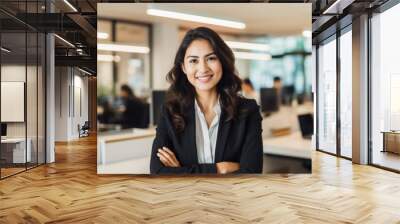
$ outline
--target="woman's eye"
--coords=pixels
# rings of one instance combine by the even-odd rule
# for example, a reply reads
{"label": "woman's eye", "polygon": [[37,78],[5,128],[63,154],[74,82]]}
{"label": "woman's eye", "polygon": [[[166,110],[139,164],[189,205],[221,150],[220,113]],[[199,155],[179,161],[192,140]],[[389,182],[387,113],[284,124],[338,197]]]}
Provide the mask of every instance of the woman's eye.
{"label": "woman's eye", "polygon": [[197,60],[196,59],[195,59],[188,60],[190,61],[188,62],[192,64],[197,62]]}
{"label": "woman's eye", "polygon": [[208,61],[213,61],[218,59],[215,57],[210,57],[209,56]]}

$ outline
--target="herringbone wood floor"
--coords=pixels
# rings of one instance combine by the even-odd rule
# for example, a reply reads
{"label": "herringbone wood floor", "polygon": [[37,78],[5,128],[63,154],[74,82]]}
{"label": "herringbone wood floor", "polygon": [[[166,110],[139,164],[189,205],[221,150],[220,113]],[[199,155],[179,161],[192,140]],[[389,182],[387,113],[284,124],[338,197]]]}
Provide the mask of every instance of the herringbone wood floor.
{"label": "herringbone wood floor", "polygon": [[313,153],[313,175],[278,175],[227,177],[168,177],[158,178],[131,176],[97,176],[96,171],[96,137],[92,136],[70,144],[56,144],[56,163],[40,167],[4,180],[0,181],[0,223],[178,223],[374,223],[400,223],[400,175],[368,166],[351,165],[351,162],[318,152]]}

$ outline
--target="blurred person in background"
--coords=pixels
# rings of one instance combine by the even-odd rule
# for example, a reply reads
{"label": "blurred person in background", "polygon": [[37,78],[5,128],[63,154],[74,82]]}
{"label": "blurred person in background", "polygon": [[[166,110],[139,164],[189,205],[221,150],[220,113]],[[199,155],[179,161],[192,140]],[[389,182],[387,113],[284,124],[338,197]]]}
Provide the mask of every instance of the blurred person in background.
{"label": "blurred person in background", "polygon": [[252,83],[250,79],[249,78],[245,78],[242,82],[242,86],[241,84],[242,89],[242,93],[245,98],[252,99],[256,100],[257,104],[260,105],[260,98],[259,94],[255,91]]}
{"label": "blurred person in background", "polygon": [[273,88],[276,88],[278,92],[278,95],[280,95],[282,91],[281,92],[282,88],[282,81],[280,77],[276,76],[273,78]]}
{"label": "blurred person in background", "polygon": [[282,95],[283,94],[282,91],[282,81],[280,77],[279,76],[275,76],[273,79],[273,88],[275,88],[277,93],[278,101],[279,104],[281,104],[283,100]]}
{"label": "blurred person in background", "polygon": [[121,112],[121,121],[120,121],[122,129],[133,128],[145,128],[148,126],[148,122],[149,116],[148,111],[149,105],[141,99],[134,95],[133,90],[127,85],[125,84],[120,87],[120,96],[122,100],[123,105],[118,112]]}
{"label": "blurred person in background", "polygon": [[101,112],[100,114],[98,111],[98,119],[100,123],[105,124],[109,124],[113,123],[115,118],[115,114],[111,104],[109,100],[105,100],[100,104]]}

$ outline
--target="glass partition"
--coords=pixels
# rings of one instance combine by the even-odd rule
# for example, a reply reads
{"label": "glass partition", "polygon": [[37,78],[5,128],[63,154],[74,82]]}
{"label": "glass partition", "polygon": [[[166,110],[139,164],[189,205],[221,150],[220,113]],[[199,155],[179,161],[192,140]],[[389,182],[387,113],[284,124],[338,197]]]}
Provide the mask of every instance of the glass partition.
{"label": "glass partition", "polygon": [[[117,62],[117,72],[116,89],[118,94],[120,85],[128,84],[131,87],[137,97],[148,99],[150,92],[150,73],[149,69],[150,65],[149,60],[150,62],[149,53],[120,52],[116,51],[115,54]],[[125,45],[141,47],[150,47],[149,38],[149,28],[146,26],[120,22],[116,23],[116,43]]]}
{"label": "glass partition", "polygon": [[340,142],[341,146],[340,149],[341,155],[348,158],[352,158],[352,33],[350,29],[349,31],[341,35],[340,40],[340,123],[341,121]]}
{"label": "glass partition", "polygon": [[2,166],[1,175],[4,177],[26,170],[26,162],[31,162],[31,151],[27,150],[26,131],[26,112],[25,108],[26,90],[26,78],[27,72],[26,59],[27,61],[26,40],[26,32],[10,32],[6,33],[2,32],[1,37],[1,79],[1,104],[0,108],[1,112],[2,136],[1,143],[1,156]]}
{"label": "glass partition", "polygon": [[[0,65],[1,97],[0,101],[1,121],[0,168],[0,178],[4,178],[37,166],[37,165],[45,163],[45,60],[46,56],[45,47],[46,42],[44,34],[6,14],[0,12],[0,44],[1,50]],[[16,4],[16,1],[1,1],[0,6],[19,13],[23,16],[25,12],[32,13],[39,13],[43,12],[44,1],[36,1],[32,2],[20,1]]]}
{"label": "glass partition", "polygon": [[332,40],[326,43],[319,46],[318,51],[318,60],[319,64],[318,69],[318,87],[317,91],[318,97],[318,115],[319,116],[318,123],[318,146],[320,150],[336,154],[336,93],[337,95],[336,86],[336,40],[334,36]]}

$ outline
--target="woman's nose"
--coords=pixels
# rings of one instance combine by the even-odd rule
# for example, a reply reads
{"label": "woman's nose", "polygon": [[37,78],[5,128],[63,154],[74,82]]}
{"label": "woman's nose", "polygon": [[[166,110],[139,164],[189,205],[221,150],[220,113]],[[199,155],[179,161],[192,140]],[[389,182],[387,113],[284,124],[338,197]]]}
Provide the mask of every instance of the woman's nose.
{"label": "woman's nose", "polygon": [[207,72],[209,69],[209,67],[206,61],[205,60],[201,60],[199,64],[199,71],[202,72]]}

